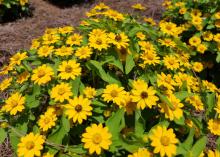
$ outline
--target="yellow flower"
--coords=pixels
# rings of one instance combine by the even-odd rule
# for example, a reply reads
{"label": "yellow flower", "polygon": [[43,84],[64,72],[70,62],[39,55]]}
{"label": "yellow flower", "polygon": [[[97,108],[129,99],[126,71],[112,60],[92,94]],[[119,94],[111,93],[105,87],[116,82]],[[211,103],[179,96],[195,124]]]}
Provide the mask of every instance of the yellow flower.
{"label": "yellow flower", "polygon": [[128,36],[123,32],[119,34],[115,34],[111,32],[111,33],[108,34],[110,43],[111,43],[117,47],[119,49],[128,47],[129,43],[128,45],[129,40]]}
{"label": "yellow flower", "polygon": [[14,68],[12,64],[7,65],[3,66],[0,70],[0,76],[7,75],[9,71],[13,70],[13,68]]}
{"label": "yellow flower", "polygon": [[37,40],[39,39],[33,39],[32,42],[30,50],[31,49],[35,49],[39,48],[40,44],[41,43]]}
{"label": "yellow flower", "polygon": [[45,64],[42,65],[33,70],[33,74],[31,78],[32,81],[34,81],[34,83],[40,85],[45,84],[50,81],[52,77],[54,74],[53,69],[49,66],[48,66]]}
{"label": "yellow flower", "polygon": [[114,10],[110,9],[105,12],[103,14],[109,18],[114,20],[115,21],[123,21],[124,19],[124,18],[123,14],[120,13]]}
{"label": "yellow flower", "polygon": [[72,26],[64,26],[66,27],[62,27],[58,28],[58,33],[64,34],[71,33],[75,30],[74,29]]}
{"label": "yellow flower", "polygon": [[177,148],[176,144],[178,143],[178,139],[177,139],[175,134],[174,133],[173,129],[171,128],[167,130],[165,126],[157,126],[157,127],[153,129],[151,134],[149,136],[152,142],[151,141],[151,146],[155,147],[154,148],[154,153],[160,153],[160,156],[163,157],[166,155],[168,157],[170,157],[175,156]]}
{"label": "yellow flower", "polygon": [[86,98],[91,99],[92,99],[96,96],[96,92],[97,93],[95,88],[90,87],[86,87],[83,91],[84,94]]}
{"label": "yellow flower", "polygon": [[116,104],[117,104],[120,108],[122,104],[123,105],[125,102],[126,90],[125,92],[123,87],[120,87],[116,84],[109,84],[111,85],[107,85],[103,92],[102,96],[104,100],[105,101],[109,103],[111,101]]}
{"label": "yellow flower", "polygon": [[41,57],[48,57],[51,53],[52,55],[53,50],[54,52],[54,47],[53,46],[49,46],[45,45],[47,46],[43,46],[39,48],[37,52],[40,58]]}
{"label": "yellow flower", "polygon": [[217,41],[215,42],[220,43],[220,33],[216,33],[218,34],[214,35],[214,41]]}
{"label": "yellow flower", "polygon": [[179,61],[175,56],[171,55],[167,56],[169,55],[166,56],[162,59],[164,59],[164,65],[165,65],[167,69],[173,70],[178,69],[180,65],[179,66]]}
{"label": "yellow flower", "polygon": [[62,47],[55,50],[55,54],[58,56],[69,56],[73,54],[73,48],[71,47],[62,46]]}
{"label": "yellow flower", "polygon": [[17,81],[16,82],[20,84],[21,84],[29,79],[30,75],[28,71],[25,71],[23,72],[17,76]]}
{"label": "yellow flower", "polygon": [[67,115],[69,119],[72,119],[74,123],[79,122],[77,123],[82,124],[83,120],[86,120],[87,118],[87,116],[91,116],[92,114],[92,107],[89,105],[91,105],[91,101],[89,100],[90,99],[84,98],[81,96],[77,97],[73,98],[75,99],[70,99],[69,102],[69,104],[67,104],[64,106],[66,110],[65,109],[65,114]]}
{"label": "yellow flower", "polygon": [[165,86],[166,90],[174,90],[174,87],[172,87],[176,85],[175,81],[174,81],[172,76],[170,75],[172,74],[167,74],[167,75],[162,72],[162,73],[157,75],[157,83],[158,87],[160,87],[164,88]]}
{"label": "yellow flower", "polygon": [[216,149],[217,150],[211,151],[213,150],[208,150],[208,155],[207,153],[208,157],[220,157],[220,151]]}
{"label": "yellow flower", "polygon": [[20,65],[22,60],[26,59],[28,57],[26,52],[22,53],[19,52],[17,53],[10,58],[10,64],[13,65]]}
{"label": "yellow flower", "polygon": [[53,157],[55,156],[49,153],[45,153],[45,155],[44,153],[42,157]]}
{"label": "yellow flower", "polygon": [[216,20],[215,22],[215,26],[218,28],[220,28],[220,20]]}
{"label": "yellow flower", "polygon": [[80,34],[74,33],[74,34],[68,37],[66,41],[66,44],[71,46],[75,45],[80,46],[82,41],[82,36]]}
{"label": "yellow flower", "polygon": [[58,85],[57,85],[54,87],[52,89],[50,94],[51,98],[53,98],[56,102],[58,101],[62,103],[63,102],[65,101],[63,100],[68,100],[70,96],[71,97],[72,95],[71,88],[69,84],[67,83],[62,83]]}
{"label": "yellow flower", "polygon": [[190,14],[192,17],[200,17],[202,15],[201,11],[197,9],[193,9]]}
{"label": "yellow flower", "polygon": [[107,35],[104,30],[98,29],[94,29],[90,32],[89,37],[89,46],[95,49],[98,49],[100,51],[103,49],[107,49],[109,46],[109,40]]}
{"label": "yellow flower", "polygon": [[127,56],[130,54],[131,54],[130,49],[128,48],[121,47],[123,48],[119,49],[116,50],[120,60],[123,62],[126,61]]}
{"label": "yellow flower", "polygon": [[79,58],[80,59],[85,59],[90,58],[90,57],[93,52],[92,53],[92,49],[87,46],[83,46],[83,47],[78,48],[75,53],[75,56]]}
{"label": "yellow flower", "polygon": [[63,61],[59,67],[58,70],[60,72],[58,76],[62,78],[60,79],[66,80],[70,79],[74,80],[77,77],[81,75],[81,70],[82,70],[79,63],[78,63],[74,60],[71,60],[67,61]]}
{"label": "yellow flower", "polygon": [[156,22],[151,18],[144,18],[144,21],[152,25],[153,26],[157,25],[156,24]]}
{"label": "yellow flower", "polygon": [[42,36],[43,42],[44,45],[48,45],[53,44],[59,41],[60,40],[60,36],[59,36],[56,34],[44,34],[46,35]]}
{"label": "yellow flower", "polygon": [[216,85],[212,83],[207,81],[208,80],[203,80],[202,83],[204,87],[208,90],[212,92],[216,92],[218,90],[216,86],[214,86]]}
{"label": "yellow flower", "polygon": [[137,103],[133,102],[132,100],[132,96],[129,94],[128,93],[125,99],[125,102],[124,107],[127,114],[128,115],[133,115],[133,114],[137,107]]}
{"label": "yellow flower", "polygon": [[178,36],[182,31],[181,32],[181,27],[177,27],[176,24],[175,24],[171,22],[160,22],[159,27],[160,25],[160,29],[163,33],[173,36]]}
{"label": "yellow flower", "polygon": [[3,80],[0,84],[0,91],[4,91],[6,89],[11,85],[12,79],[13,78],[7,78]]}
{"label": "yellow flower", "polygon": [[201,25],[202,21],[202,18],[197,16],[193,16],[192,19],[192,24],[196,26]]}
{"label": "yellow flower", "polygon": [[197,51],[203,54],[204,54],[204,53],[207,49],[206,45],[202,44],[199,44],[197,47]]}
{"label": "yellow flower", "polygon": [[174,96],[176,95],[171,94],[169,95],[167,96],[169,97],[167,97],[172,105],[172,107],[167,104],[164,102],[159,104],[159,105],[161,109],[160,111],[163,113],[165,113],[165,117],[171,120],[171,121],[175,119],[180,119],[183,115],[183,111],[182,109],[184,106],[180,101],[179,99]]}
{"label": "yellow flower", "polygon": [[25,107],[24,108],[25,101],[25,97],[24,97],[18,92],[17,92],[13,94],[5,101],[5,105],[2,108],[3,111],[11,113],[9,114],[11,115],[15,115],[18,113],[16,112],[21,112]]}
{"label": "yellow flower", "polygon": [[40,156],[41,154],[41,150],[43,149],[43,145],[45,141],[45,137],[39,134],[35,134],[31,132],[32,133],[30,133],[23,137],[21,137],[20,142],[18,145],[17,154],[18,152],[18,157],[31,157]]}
{"label": "yellow flower", "polygon": [[137,152],[133,153],[132,155],[128,155],[128,157],[153,157],[153,155],[145,148],[139,148]]}
{"label": "yellow flower", "polygon": [[98,10],[110,9],[108,6],[103,3],[100,3],[93,8],[93,9]]}
{"label": "yellow flower", "polygon": [[56,123],[55,123],[57,119],[57,118],[56,114],[52,113],[50,113],[46,112],[44,115],[40,115],[40,119],[38,120],[38,124],[41,130],[42,129],[44,132],[56,125]]}
{"label": "yellow flower", "polygon": [[176,44],[173,40],[169,38],[164,38],[166,39],[161,39],[157,40],[161,43],[161,45],[168,47],[172,47],[173,49],[176,45]]}
{"label": "yellow flower", "polygon": [[217,103],[215,108],[214,108],[218,115],[218,118],[220,118],[220,95],[218,95],[217,98]]}
{"label": "yellow flower", "polygon": [[193,65],[193,67],[192,67],[195,72],[201,72],[203,69],[203,64],[199,62],[194,62]]}
{"label": "yellow flower", "polygon": [[141,32],[137,32],[136,35],[136,37],[140,39],[141,40],[145,40],[146,36]]}
{"label": "yellow flower", "polygon": [[145,10],[146,9],[142,4],[138,3],[137,3],[133,5],[132,4],[132,8],[139,10]]}
{"label": "yellow flower", "polygon": [[186,13],[187,9],[184,7],[179,9],[179,14],[183,15],[184,14]]}
{"label": "yellow flower", "polygon": [[144,62],[145,65],[155,65],[160,63],[160,58],[161,57],[157,56],[156,52],[151,51],[147,51],[143,53],[140,55],[140,57]]}
{"label": "yellow flower", "polygon": [[149,42],[144,41],[140,41],[137,43],[141,46],[141,50],[145,51],[146,52],[156,52],[154,45]]}
{"label": "yellow flower", "polygon": [[28,3],[28,0],[20,0],[20,5],[23,6]]}
{"label": "yellow flower", "polygon": [[199,111],[204,110],[204,105],[199,95],[195,95],[193,96],[192,96],[186,99],[186,102],[188,102],[195,107],[196,110]]}
{"label": "yellow flower", "polygon": [[213,39],[213,35],[212,32],[208,31],[207,31],[203,33],[203,39],[207,41],[211,41]]}
{"label": "yellow flower", "polygon": [[153,87],[148,87],[148,84],[144,82],[145,83],[141,85],[143,86],[134,86],[131,92],[132,92],[132,101],[137,103],[137,108],[140,109],[144,109],[147,105],[147,107],[152,108],[153,105],[156,105],[156,102],[160,99],[156,96],[155,95],[156,92]]}
{"label": "yellow flower", "polygon": [[195,47],[201,44],[201,39],[199,37],[195,36],[191,37],[191,39],[190,37],[189,42],[191,46],[195,46]]}
{"label": "yellow flower", "polygon": [[212,134],[219,136],[220,136],[220,120],[218,119],[210,119],[208,122],[208,128]]}
{"label": "yellow flower", "polygon": [[215,16],[216,19],[220,19],[220,12],[216,12],[214,16]]}
{"label": "yellow flower", "polygon": [[84,144],[84,148],[89,149],[89,154],[93,154],[95,151],[97,155],[101,154],[102,149],[108,150],[112,142],[111,139],[112,136],[107,127],[103,127],[102,124],[96,125],[97,124],[92,124],[91,126],[86,128],[86,132],[82,134],[82,141]]}

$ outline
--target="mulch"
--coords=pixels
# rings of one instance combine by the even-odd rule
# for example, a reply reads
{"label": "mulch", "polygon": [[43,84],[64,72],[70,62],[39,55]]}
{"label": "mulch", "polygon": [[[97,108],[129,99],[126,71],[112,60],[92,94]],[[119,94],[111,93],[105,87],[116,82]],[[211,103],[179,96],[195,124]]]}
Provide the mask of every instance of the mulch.
{"label": "mulch", "polygon": [[[33,17],[25,17],[12,22],[5,23],[0,25],[0,53],[4,52],[13,53],[22,49],[29,49],[32,39],[36,38],[42,35],[46,28],[63,26],[68,25],[75,26],[79,23],[80,19],[85,17],[85,13],[89,10],[95,5],[101,1],[97,1],[88,3],[84,3],[73,5],[66,6],[62,7],[54,5],[47,0],[30,0],[30,6],[32,13]],[[156,18],[160,17],[161,11],[161,6],[162,0],[101,0],[106,4],[110,6],[114,9],[124,12],[129,13],[133,12],[133,9],[131,7],[132,4],[139,2],[143,4],[149,8],[143,13],[143,15],[156,17]],[[86,1],[92,1],[88,0]]]}

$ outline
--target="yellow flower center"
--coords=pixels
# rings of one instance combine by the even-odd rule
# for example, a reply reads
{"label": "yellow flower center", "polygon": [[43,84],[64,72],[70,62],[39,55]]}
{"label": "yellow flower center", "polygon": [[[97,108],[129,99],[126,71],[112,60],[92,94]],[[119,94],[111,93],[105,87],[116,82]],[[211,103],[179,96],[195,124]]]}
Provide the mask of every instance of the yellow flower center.
{"label": "yellow flower center", "polygon": [[44,120],[44,123],[47,124],[50,122],[50,118],[46,117]]}
{"label": "yellow flower center", "polygon": [[213,130],[218,130],[219,128],[219,123],[213,123]]}
{"label": "yellow flower center", "polygon": [[81,112],[82,110],[82,106],[79,104],[75,106],[75,110],[78,112]]}
{"label": "yellow flower center", "polygon": [[66,92],[65,91],[63,88],[59,88],[58,90],[58,94],[61,95],[62,95]]}
{"label": "yellow flower center", "polygon": [[167,62],[169,62],[169,64],[173,65],[175,62],[173,59],[171,59]]}
{"label": "yellow flower center", "polygon": [[44,74],[46,74],[44,70],[39,70],[38,73],[38,77],[40,78],[44,76],[46,75]]}
{"label": "yellow flower center", "polygon": [[121,48],[120,51],[121,55],[126,55],[127,54],[127,50],[125,48]]}
{"label": "yellow flower center", "polygon": [[97,133],[93,135],[92,139],[93,143],[98,144],[100,144],[102,141],[102,136],[99,134]]}
{"label": "yellow flower center", "polygon": [[13,100],[11,103],[11,107],[13,108],[17,106],[18,104],[18,102]]}
{"label": "yellow flower center", "polygon": [[122,39],[120,35],[116,35],[115,39],[116,41],[120,41]]}
{"label": "yellow flower center", "polygon": [[154,59],[153,54],[147,54],[147,59],[149,60],[153,60]]}
{"label": "yellow flower center", "polygon": [[67,73],[71,73],[73,69],[71,66],[66,66],[65,69],[66,74]]}
{"label": "yellow flower center", "polygon": [[148,93],[144,91],[141,93],[141,98],[144,99],[148,97]]}
{"label": "yellow flower center", "polygon": [[118,96],[118,92],[116,90],[112,90],[110,94],[112,97],[117,97]]}
{"label": "yellow flower center", "polygon": [[30,150],[34,148],[35,145],[33,141],[28,141],[26,144],[26,149]]}
{"label": "yellow flower center", "polygon": [[101,45],[102,44],[102,40],[101,39],[97,39],[96,42],[97,45]]}
{"label": "yellow flower center", "polygon": [[164,28],[167,30],[171,30],[172,28],[172,26],[168,25]]}
{"label": "yellow flower center", "polygon": [[19,61],[20,60],[20,56],[18,55],[17,55],[12,58],[16,61]]}
{"label": "yellow flower center", "polygon": [[166,136],[162,136],[160,140],[161,144],[164,146],[168,146],[170,143],[170,138]]}

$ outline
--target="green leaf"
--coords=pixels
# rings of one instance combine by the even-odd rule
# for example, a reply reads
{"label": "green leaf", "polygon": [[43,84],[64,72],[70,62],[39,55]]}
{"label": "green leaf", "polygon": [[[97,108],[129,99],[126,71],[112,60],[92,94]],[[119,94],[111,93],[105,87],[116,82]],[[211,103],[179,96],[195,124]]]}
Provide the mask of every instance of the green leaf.
{"label": "green leaf", "polygon": [[163,95],[158,91],[157,90],[157,95],[158,95],[162,102],[166,103],[171,109],[173,109],[173,105],[172,104],[167,97],[168,96]]}
{"label": "green leaf", "polygon": [[220,137],[218,137],[216,141],[217,146],[217,150],[220,150]]}
{"label": "green leaf", "polygon": [[141,137],[143,134],[145,130],[145,121],[141,114],[141,111],[140,110],[136,110],[135,113],[135,135],[139,137]]}
{"label": "green leaf", "polygon": [[174,122],[179,125],[183,125],[181,126],[185,125],[185,117],[183,116],[178,119],[174,119]]}
{"label": "green leaf", "polygon": [[70,83],[72,87],[72,92],[74,96],[78,96],[78,94],[81,82],[80,79],[80,77],[78,77],[74,80],[70,81]]}
{"label": "green leaf", "polygon": [[217,53],[216,62],[219,63],[220,63],[220,52]]}
{"label": "green leaf", "polygon": [[190,155],[193,155],[190,157],[198,157],[202,152],[205,148],[206,146],[207,141],[207,137],[205,136],[201,138],[195,143],[190,152]]}
{"label": "green leaf", "polygon": [[124,115],[125,113],[123,109],[119,109],[117,112],[113,113],[111,117],[106,121],[106,125],[111,133],[113,138],[118,138],[118,136],[120,132],[123,128],[125,126],[124,121]]}
{"label": "green leaf", "polygon": [[4,130],[6,129],[0,128],[0,144],[2,144],[7,136],[7,132]]}
{"label": "green leaf", "polygon": [[117,112],[113,113],[111,117],[106,121],[106,126],[108,127],[109,131],[112,135],[112,145],[110,147],[110,151],[112,151],[113,152],[117,150],[117,147],[121,145],[120,138],[120,132],[125,126],[124,115],[125,113],[123,109],[119,109]]}
{"label": "green leaf", "polygon": [[111,74],[106,73],[101,64],[102,63],[98,63],[100,62],[94,60],[90,60],[88,63],[88,67],[89,66],[93,68],[90,68],[94,70],[94,68],[96,72],[102,79],[103,80],[106,82],[111,83],[115,83],[120,85],[122,83],[116,79],[110,75]]}
{"label": "green leaf", "polygon": [[17,134],[13,131],[11,130],[10,134],[9,132],[10,142],[14,152],[17,152],[17,146],[20,141],[20,139]]}
{"label": "green leaf", "polygon": [[125,69],[125,73],[128,74],[130,73],[135,66],[135,61],[134,63],[133,56],[131,55],[127,55],[126,60]]}
{"label": "green leaf", "polygon": [[188,97],[193,96],[193,94],[191,93],[186,92],[188,91],[179,91],[181,92],[177,92],[176,91],[175,96],[181,101]]}
{"label": "green leaf", "polygon": [[40,105],[40,101],[36,98],[36,95],[27,95],[25,98],[26,102],[26,106],[29,108],[35,108],[39,106]]}
{"label": "green leaf", "polygon": [[216,100],[215,95],[215,93],[207,93],[206,98],[206,104],[207,106],[206,115],[209,115],[212,111],[215,105]]}
{"label": "green leaf", "polygon": [[[61,119],[61,123],[59,128],[54,132],[53,132],[48,136],[48,140],[50,143],[61,144],[62,144],[62,142],[65,136],[68,135],[69,129],[70,131],[70,126],[69,122],[67,122],[68,120],[63,116]],[[57,152],[58,150],[55,149],[57,148],[49,148],[49,152],[53,154]]]}
{"label": "green leaf", "polygon": [[181,144],[186,150],[190,150],[193,144],[193,140],[195,132],[195,129],[193,128],[191,128],[188,136],[186,140]]}

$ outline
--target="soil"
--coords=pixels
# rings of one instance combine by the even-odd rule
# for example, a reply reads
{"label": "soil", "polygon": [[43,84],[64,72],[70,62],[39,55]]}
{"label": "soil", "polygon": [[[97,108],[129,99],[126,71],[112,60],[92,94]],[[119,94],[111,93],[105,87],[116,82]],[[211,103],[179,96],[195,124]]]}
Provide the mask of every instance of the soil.
{"label": "soil", "polygon": [[[30,0],[30,8],[32,8],[32,17],[25,17],[21,19],[11,22],[5,23],[0,25],[0,54],[3,51],[10,53],[13,53],[22,49],[29,49],[32,39],[36,38],[42,35],[45,29],[49,27],[55,27],[69,25],[75,26],[79,23],[80,19],[85,17],[85,13],[95,5],[101,1],[90,2],[66,6],[64,5],[61,6],[52,4],[49,0]],[[139,2],[143,4],[149,8],[142,14],[148,16],[152,16],[157,18],[160,17],[162,0],[100,0],[110,6],[114,9],[124,12],[128,13],[129,12],[133,12],[133,9],[131,9],[131,5],[135,3]],[[92,1],[88,0],[86,1]]]}

